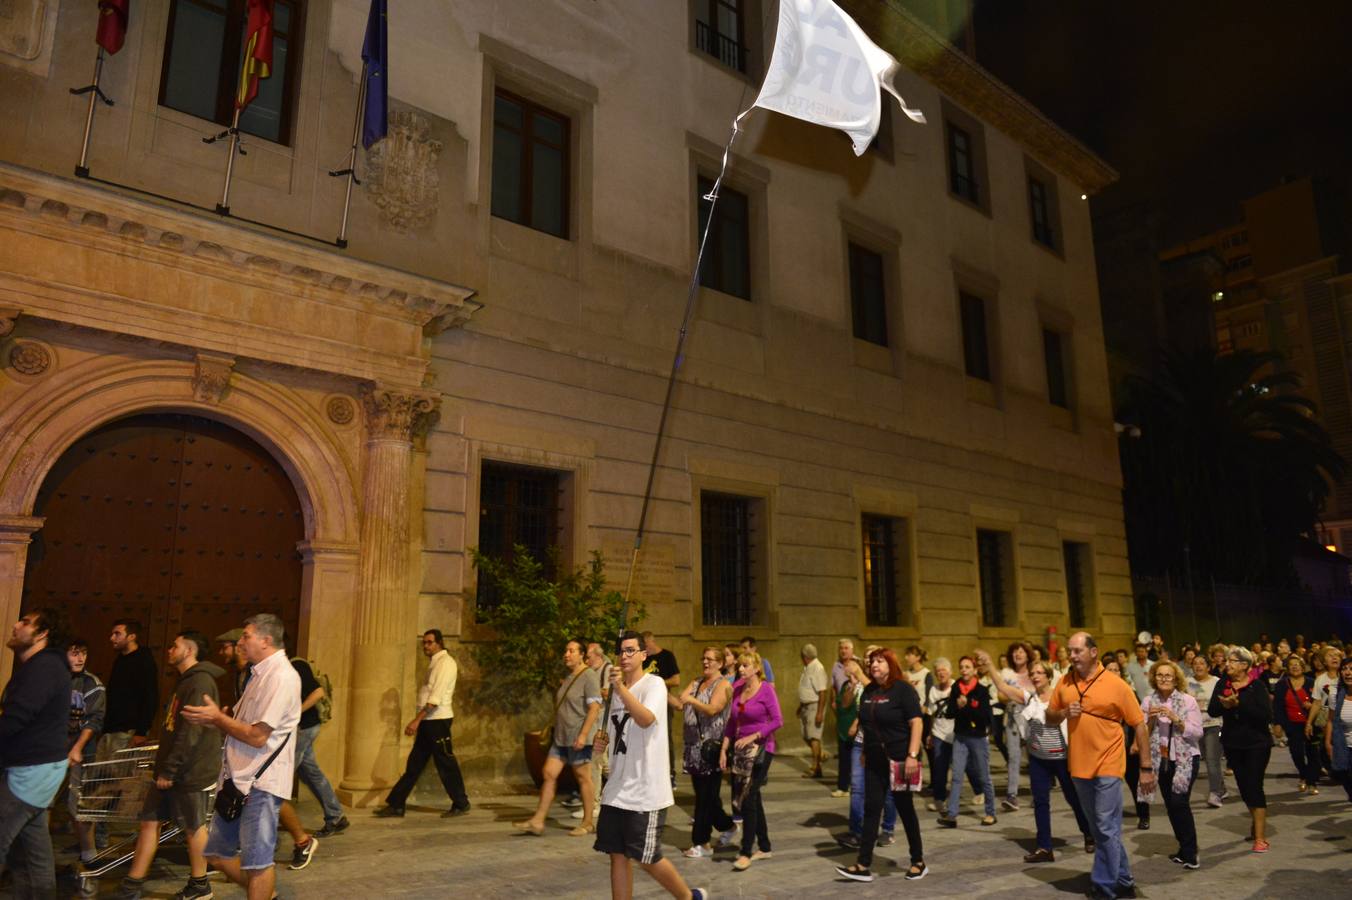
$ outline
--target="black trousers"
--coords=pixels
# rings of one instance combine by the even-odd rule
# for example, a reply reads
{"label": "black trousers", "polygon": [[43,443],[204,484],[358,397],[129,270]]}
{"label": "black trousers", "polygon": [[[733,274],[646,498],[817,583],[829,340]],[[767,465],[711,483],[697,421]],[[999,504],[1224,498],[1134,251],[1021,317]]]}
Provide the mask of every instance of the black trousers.
{"label": "black trousers", "polygon": [[[864,815],[858,864],[866,868],[870,867],[880,825],[885,793],[890,789],[890,772],[887,757],[872,758],[865,752],[862,761],[864,780]],[[907,838],[911,862],[915,864],[922,862],[924,857],[922,839],[918,816],[914,807],[914,791],[899,791],[891,793]]]}
{"label": "black trousers", "polygon": [[691,834],[693,846],[702,846],[709,843],[714,830],[721,832],[727,831],[733,828],[733,819],[721,806],[721,790],[723,779],[721,771],[704,775],[691,775],[695,796],[695,806]]}
{"label": "black trousers", "polygon": [[1243,801],[1249,809],[1266,808],[1266,799],[1263,784],[1266,768],[1269,762],[1271,753],[1271,745],[1240,748],[1231,747],[1226,749],[1226,755],[1234,774]]}
{"label": "black trousers", "polygon": [[841,791],[849,791],[851,783],[851,769],[853,738],[838,739],[838,766],[837,789]]}
{"label": "black trousers", "polygon": [[1173,759],[1161,759],[1157,783],[1173,832],[1179,843],[1178,855],[1186,861],[1196,862],[1198,858],[1198,845],[1194,819],[1189,805],[1192,786],[1196,780],[1200,759],[1194,756],[1187,764],[1191,767],[1186,791],[1176,793],[1173,789],[1173,781],[1177,764]]}
{"label": "black trousers", "polygon": [[1319,748],[1322,742],[1322,735],[1309,738],[1305,736],[1304,723],[1282,725],[1287,738],[1289,754],[1301,780],[1311,785],[1318,785],[1320,773],[1320,761]]}
{"label": "black trousers", "polygon": [[1150,805],[1136,800],[1140,773],[1140,762],[1138,753],[1133,750],[1129,740],[1126,755],[1126,767],[1125,780],[1129,789],[1131,799],[1134,804],[1138,820],[1150,822]]}
{"label": "black trousers", "polygon": [[451,733],[453,719],[425,720],[419,723],[414,743],[407,760],[405,771],[386,798],[386,802],[390,807],[403,808],[408,797],[430,759],[434,761],[442,784],[455,807],[466,807],[469,803],[460,769],[453,752]]}
{"label": "black trousers", "polygon": [[[762,788],[768,780],[768,771],[774,755],[767,751],[762,754],[749,777],[749,783],[740,807],[743,831],[740,850],[741,855],[750,857],[754,847],[766,853],[771,851],[767,825],[762,802]],[[733,785],[734,796],[741,791],[740,778],[734,778]]]}

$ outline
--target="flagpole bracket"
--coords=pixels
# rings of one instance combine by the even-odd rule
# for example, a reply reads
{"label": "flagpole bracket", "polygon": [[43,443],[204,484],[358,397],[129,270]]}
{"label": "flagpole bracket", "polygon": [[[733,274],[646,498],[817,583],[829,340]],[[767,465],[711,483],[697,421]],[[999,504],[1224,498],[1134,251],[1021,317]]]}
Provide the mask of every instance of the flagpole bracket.
{"label": "flagpole bracket", "polygon": [[81,178],[90,178],[90,171],[87,166],[77,165],[74,170],[75,176]]}
{"label": "flagpole bracket", "polygon": [[220,203],[216,203],[214,212],[222,216],[231,216],[229,205],[223,205]]}
{"label": "flagpole bracket", "polygon": [[115,101],[113,100],[104,93],[97,83],[95,83],[79,88],[72,88],[68,89],[70,94],[76,96],[81,96],[93,92],[97,97],[100,100],[110,107],[115,105]]}
{"label": "flagpole bracket", "polygon": [[351,176],[353,184],[361,185],[361,181],[355,174],[355,170],[351,167],[337,170],[329,170],[327,174],[331,177],[342,177]]}
{"label": "flagpole bracket", "polygon": [[339,249],[347,249],[348,245],[347,238],[340,237],[335,240],[335,246]]}

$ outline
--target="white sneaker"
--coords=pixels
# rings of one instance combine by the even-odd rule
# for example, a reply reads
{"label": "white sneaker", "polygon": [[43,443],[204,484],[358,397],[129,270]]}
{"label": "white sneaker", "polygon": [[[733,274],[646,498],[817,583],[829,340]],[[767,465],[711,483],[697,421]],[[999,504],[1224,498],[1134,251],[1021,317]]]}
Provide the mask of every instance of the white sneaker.
{"label": "white sneaker", "polygon": [[721,848],[731,846],[736,840],[739,829],[735,824],[734,827],[720,834],[716,845]]}
{"label": "white sneaker", "polygon": [[833,790],[830,795],[833,798],[841,798],[849,796],[849,792],[840,790]]}
{"label": "white sneaker", "polygon": [[1217,808],[1222,807],[1222,796],[1212,792],[1208,797],[1207,802],[1208,807]]}
{"label": "white sneaker", "polygon": [[712,857],[713,853],[712,849],[704,846],[694,845],[683,851],[683,855],[687,858],[696,859],[707,858]]}

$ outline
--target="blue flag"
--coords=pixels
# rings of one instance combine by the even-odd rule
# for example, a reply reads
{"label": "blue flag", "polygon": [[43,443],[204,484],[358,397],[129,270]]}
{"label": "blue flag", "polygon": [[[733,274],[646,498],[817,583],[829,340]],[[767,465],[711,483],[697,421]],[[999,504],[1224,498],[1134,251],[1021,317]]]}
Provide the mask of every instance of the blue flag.
{"label": "blue flag", "polygon": [[388,88],[387,8],[387,0],[372,0],[362,52],[367,74],[362,132],[362,144],[368,150],[373,143],[387,136]]}

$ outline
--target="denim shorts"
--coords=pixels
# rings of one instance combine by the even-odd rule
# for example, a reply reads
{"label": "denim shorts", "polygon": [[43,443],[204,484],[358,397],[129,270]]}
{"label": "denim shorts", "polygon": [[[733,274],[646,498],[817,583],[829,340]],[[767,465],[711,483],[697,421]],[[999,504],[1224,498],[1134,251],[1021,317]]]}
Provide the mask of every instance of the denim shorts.
{"label": "denim shorts", "polygon": [[220,816],[213,816],[210,825],[209,835],[204,855],[209,858],[231,859],[239,856],[243,870],[261,870],[272,866],[275,858],[279,813],[283,798],[253,788],[246,797],[242,814],[235,821],[229,822]]}
{"label": "denim shorts", "polygon": [[581,749],[574,749],[570,746],[551,744],[548,754],[550,757],[557,758],[564,761],[567,766],[574,767],[583,766],[590,763],[592,757],[593,745],[589,743]]}

